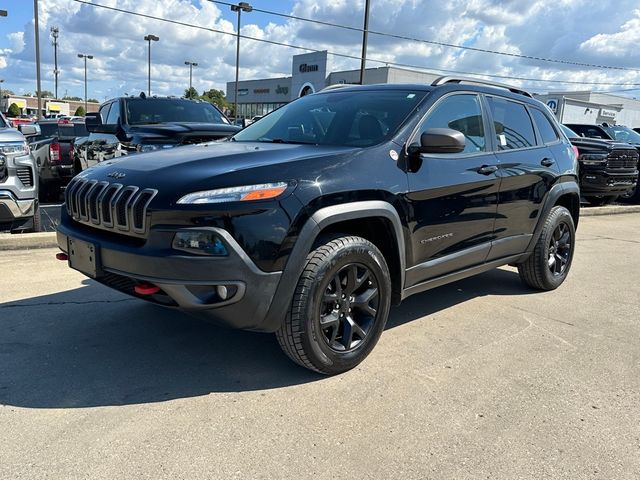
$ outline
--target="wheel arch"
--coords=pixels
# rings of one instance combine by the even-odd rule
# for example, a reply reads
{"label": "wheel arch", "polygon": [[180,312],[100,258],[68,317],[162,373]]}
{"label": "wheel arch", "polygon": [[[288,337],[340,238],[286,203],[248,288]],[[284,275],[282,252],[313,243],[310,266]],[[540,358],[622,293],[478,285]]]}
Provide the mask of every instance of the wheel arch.
{"label": "wheel arch", "polygon": [[286,315],[297,281],[304,267],[307,255],[314,247],[319,239],[326,235],[334,235],[338,233],[361,236],[376,245],[384,255],[390,270],[394,302],[399,302],[404,282],[406,263],[405,243],[402,224],[399,214],[390,203],[379,200],[372,200],[347,203],[325,207],[318,210],[306,221],[299,234],[288,260],[264,323],[265,330],[276,330]]}

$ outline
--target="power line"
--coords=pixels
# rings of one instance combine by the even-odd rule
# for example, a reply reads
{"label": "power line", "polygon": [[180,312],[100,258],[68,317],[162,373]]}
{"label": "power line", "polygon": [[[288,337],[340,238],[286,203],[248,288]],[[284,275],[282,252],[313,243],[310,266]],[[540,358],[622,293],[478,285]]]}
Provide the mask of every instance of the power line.
{"label": "power line", "polygon": [[[530,60],[549,62],[575,66],[590,67],[594,68],[620,70],[640,72],[640,69],[626,67],[594,64],[534,56],[493,50],[429,40],[372,30],[368,29],[368,33],[370,34],[415,42],[435,45],[443,47],[460,49],[484,53],[525,59]],[[361,33],[365,29],[349,26],[318,20],[306,18],[284,13],[261,9],[253,7],[254,11],[270,15],[306,22],[348,30]],[[208,0],[210,2],[229,6],[234,4],[218,0]]]}
{"label": "power line", "polygon": [[[367,61],[386,65],[423,70],[430,72],[436,72],[513,80],[529,82],[552,83],[565,84],[588,85],[627,86],[640,86],[640,83],[597,82],[566,80],[532,78],[504,75],[443,69],[406,63],[387,61],[368,57]],[[150,19],[225,35],[236,37],[235,33],[225,31],[156,16],[90,2],[87,0],[72,0],[78,3],[100,8]],[[317,49],[270,40],[253,37],[246,35],[240,34],[240,38],[300,50],[319,53],[325,51]],[[327,54],[337,57],[356,60],[361,60],[359,56],[327,51]]]}

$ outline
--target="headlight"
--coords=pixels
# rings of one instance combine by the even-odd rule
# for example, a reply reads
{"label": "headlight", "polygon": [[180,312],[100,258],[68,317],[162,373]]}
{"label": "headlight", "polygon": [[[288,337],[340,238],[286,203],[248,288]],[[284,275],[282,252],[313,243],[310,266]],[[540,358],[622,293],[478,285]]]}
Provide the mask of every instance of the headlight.
{"label": "headlight", "polygon": [[141,144],[143,145],[138,145],[138,150],[140,153],[144,153],[158,150],[163,149],[168,149],[172,148],[176,146],[176,144]]}
{"label": "headlight", "polygon": [[596,166],[605,164],[607,161],[607,154],[584,154],[580,156],[579,160],[586,165]]}
{"label": "headlight", "polygon": [[242,201],[262,200],[274,198],[282,194],[286,189],[288,184],[283,182],[243,186],[201,191],[188,194],[180,198],[177,202],[179,204],[205,204]]}
{"label": "headlight", "polygon": [[20,141],[16,142],[10,142],[0,143],[0,153],[11,155],[20,155],[29,154],[30,150],[28,144],[24,141]]}

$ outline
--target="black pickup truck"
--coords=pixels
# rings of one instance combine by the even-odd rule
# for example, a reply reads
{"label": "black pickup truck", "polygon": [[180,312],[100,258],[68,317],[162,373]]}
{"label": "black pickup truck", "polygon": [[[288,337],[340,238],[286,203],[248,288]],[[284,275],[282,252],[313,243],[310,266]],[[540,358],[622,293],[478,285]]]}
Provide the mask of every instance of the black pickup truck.
{"label": "black pickup truck", "polygon": [[74,167],[73,152],[73,145],[75,141],[88,135],[84,122],[61,119],[39,121],[40,133],[34,136],[26,137],[36,162],[39,191],[39,200],[44,201],[56,201],[60,198],[61,188],[66,186],[70,180],[79,170]]}
{"label": "black pickup truck", "polygon": [[580,186],[582,197],[592,205],[602,205],[612,202],[620,196],[633,192],[636,187],[638,179],[638,163],[639,155],[636,147],[630,144],[613,140],[608,140],[595,138],[581,137],[571,129],[562,124],[562,129],[578,152]]}
{"label": "black pickup truck", "polygon": [[75,161],[79,169],[83,170],[100,162],[121,156],[158,150],[163,150],[183,145],[196,144],[228,137],[239,131],[240,127],[231,124],[221,111],[208,102],[171,97],[147,97],[143,93],[138,97],[122,97],[110,100],[101,105],[98,113],[86,114],[86,125],[90,135],[86,140],[78,142],[74,151]]}

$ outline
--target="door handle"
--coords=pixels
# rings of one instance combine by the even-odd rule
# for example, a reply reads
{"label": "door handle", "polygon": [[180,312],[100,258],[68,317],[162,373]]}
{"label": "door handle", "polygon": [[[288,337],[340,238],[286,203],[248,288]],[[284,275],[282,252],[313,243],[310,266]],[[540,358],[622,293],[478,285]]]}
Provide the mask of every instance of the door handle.
{"label": "door handle", "polygon": [[554,160],[553,160],[549,158],[545,158],[540,162],[542,166],[549,167],[555,163]]}
{"label": "door handle", "polygon": [[479,173],[485,175],[489,175],[496,172],[498,169],[498,167],[494,165],[484,165],[477,169],[478,174]]}

